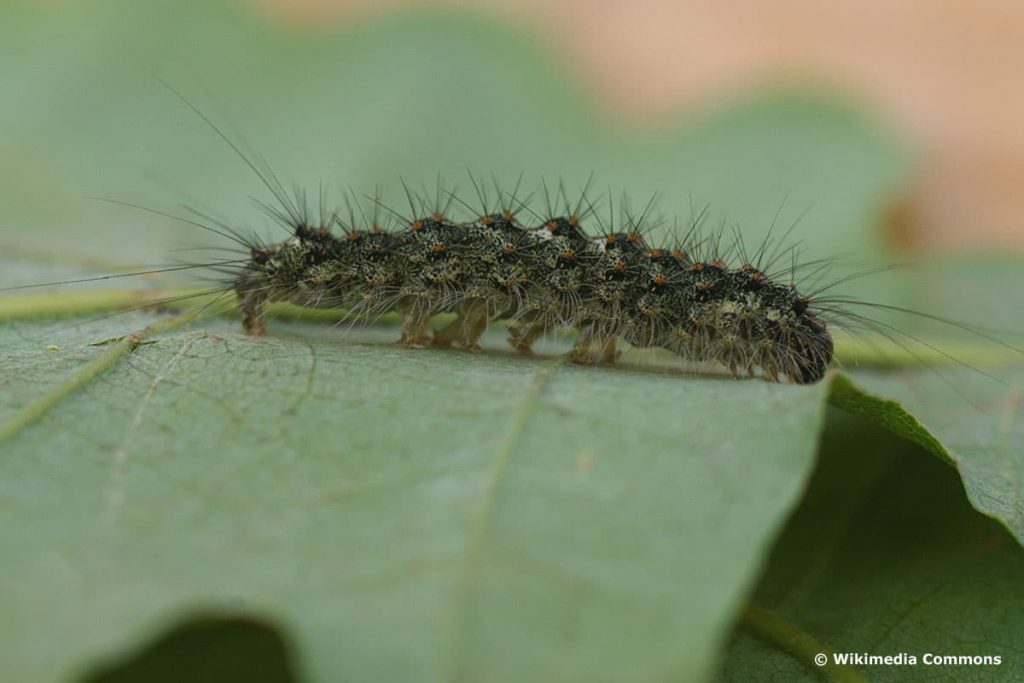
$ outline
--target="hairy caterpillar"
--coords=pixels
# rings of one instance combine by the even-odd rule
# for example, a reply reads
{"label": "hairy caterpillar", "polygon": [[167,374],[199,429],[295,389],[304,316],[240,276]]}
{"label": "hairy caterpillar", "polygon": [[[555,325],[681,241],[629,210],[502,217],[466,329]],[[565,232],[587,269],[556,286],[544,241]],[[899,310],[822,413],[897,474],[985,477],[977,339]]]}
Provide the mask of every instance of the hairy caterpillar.
{"label": "hairy caterpillar", "polygon": [[[562,327],[578,332],[569,357],[578,363],[614,363],[620,339],[634,347],[664,349],[685,360],[722,365],[734,376],[760,374],[770,380],[809,383],[821,380],[833,359],[834,346],[830,327],[869,327],[891,338],[901,332],[848,309],[863,302],[820,296],[828,287],[808,292],[796,285],[796,256],[769,233],[751,254],[738,236],[729,247],[722,249],[723,234],[700,237],[703,213],[692,220],[685,236],[654,245],[648,236],[656,222],[650,218],[651,203],[637,215],[624,200],[617,226],[611,200],[607,222],[589,195],[589,181],[573,202],[562,185],[553,193],[544,185],[545,209],[539,213],[519,194],[519,183],[508,193],[495,184],[496,199],[471,175],[479,204],[475,207],[440,187],[431,199],[408,192],[409,214],[387,207],[375,195],[369,203],[352,192],[346,197],[346,211],[328,210],[323,188],[315,218],[303,191],[288,192],[265,161],[244,151],[189,101],[171,89],[237,153],[273,195],[275,204],[260,206],[290,233],[285,241],[266,243],[201,213],[198,220],[176,218],[227,237],[241,247],[240,258],[171,269],[212,267],[223,275],[217,293],[237,296],[246,333],[258,336],[266,331],[267,305],[279,300],[311,308],[345,309],[354,320],[370,321],[394,311],[402,318],[399,344],[406,347],[455,346],[473,350],[492,321],[506,321],[510,326],[509,344],[518,353],[529,354],[538,336]],[[428,331],[429,320],[441,312],[455,317],[440,330]],[[455,202],[471,212],[466,219],[454,219],[449,211]],[[793,257],[790,266],[778,266],[788,254]]]}
{"label": "hairy caterpillar", "polygon": [[[240,303],[246,332],[260,335],[265,328],[264,309],[268,301],[286,300],[299,306],[345,308],[367,318],[397,310],[402,319],[400,344],[409,347],[454,345],[473,350],[491,320],[511,321],[509,344],[519,353],[528,354],[538,335],[563,326],[579,332],[570,357],[576,362],[614,362],[616,340],[622,339],[635,347],[663,347],[689,360],[720,363],[733,373],[762,371],[769,378],[805,383],[820,380],[832,357],[833,345],[826,323],[815,311],[811,300],[789,284],[778,284],[767,272],[775,258],[764,252],[734,268],[717,255],[699,259],[692,245],[650,246],[644,238],[644,216],[625,216],[623,229],[591,235],[582,226],[586,217],[593,214],[584,190],[574,208],[569,206],[564,191],[559,192],[565,211],[534,216],[539,223],[526,227],[518,220],[514,193],[503,210],[481,212],[473,221],[454,222],[440,205],[423,212],[423,201],[409,199],[416,214],[402,218],[399,230],[386,230],[375,221],[359,226],[352,210],[347,221],[334,214],[313,225],[303,203],[275,191],[284,209],[276,218],[293,229],[293,236],[282,243],[251,245],[251,260],[242,266],[232,285]],[[428,335],[427,324],[432,315],[453,312],[457,317],[442,329]]]}

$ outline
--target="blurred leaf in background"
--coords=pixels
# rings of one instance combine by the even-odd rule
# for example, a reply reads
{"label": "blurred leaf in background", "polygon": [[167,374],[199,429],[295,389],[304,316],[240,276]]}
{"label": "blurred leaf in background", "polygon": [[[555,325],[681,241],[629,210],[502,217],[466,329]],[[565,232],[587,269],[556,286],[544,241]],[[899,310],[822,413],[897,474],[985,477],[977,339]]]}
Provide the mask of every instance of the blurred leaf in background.
{"label": "blurred leaf in background", "polygon": [[533,40],[457,12],[401,14],[371,24],[304,29],[271,25],[231,4],[219,2],[105,2],[101,0],[53,8],[5,8],[3,78],[10,96],[3,109],[5,198],[18,217],[7,221],[2,234],[12,244],[37,246],[61,235],[70,250],[107,256],[111,249],[139,258],[164,259],[166,246],[190,246],[204,237],[139,214],[82,201],[84,195],[107,196],[164,208],[193,201],[247,227],[265,228],[266,220],[248,198],[266,194],[238,157],[156,79],[165,78],[235,136],[243,137],[287,180],[313,189],[322,181],[335,191],[350,185],[364,193],[384,182],[394,203],[404,199],[397,180],[433,187],[437,174],[469,191],[466,168],[510,182],[523,172],[528,183],[564,179],[571,190],[582,186],[593,172],[599,189],[627,190],[640,203],[658,191],[664,214],[687,220],[693,207],[710,206],[712,218],[740,226],[751,238],[760,238],[785,199],[784,224],[812,208],[793,236],[821,255],[853,250],[863,257],[878,248],[869,232],[883,206],[896,194],[907,163],[891,139],[842,104],[804,95],[770,93],[672,130],[630,131],[601,120],[594,105]]}

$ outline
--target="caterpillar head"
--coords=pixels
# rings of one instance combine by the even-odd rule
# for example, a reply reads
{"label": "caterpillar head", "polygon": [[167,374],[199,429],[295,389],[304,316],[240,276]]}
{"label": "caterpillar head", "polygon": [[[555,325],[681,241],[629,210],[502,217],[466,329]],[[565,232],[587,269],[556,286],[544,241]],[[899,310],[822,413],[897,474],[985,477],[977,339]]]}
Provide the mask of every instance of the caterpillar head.
{"label": "caterpillar head", "polygon": [[806,315],[800,318],[800,330],[796,337],[797,341],[792,348],[792,356],[785,374],[794,382],[804,384],[817,382],[823,378],[832,359],[834,351],[834,346],[832,338],[828,332],[824,323]]}
{"label": "caterpillar head", "polygon": [[784,302],[788,309],[783,308],[783,314],[780,318],[777,335],[779,350],[775,363],[777,370],[795,383],[806,384],[817,382],[823,378],[834,355],[834,343],[825,321],[815,315],[809,299],[792,290]]}
{"label": "caterpillar head", "polygon": [[833,357],[833,342],[825,322],[817,315],[812,302],[791,287],[770,281],[752,265],[730,270],[723,264],[712,261],[696,264],[690,268],[679,291],[687,293],[680,306],[687,312],[683,334],[668,339],[681,354],[695,360],[712,361],[725,365],[735,374],[744,367],[752,376],[757,367],[772,381],[784,377],[797,384],[815,383],[823,377]]}

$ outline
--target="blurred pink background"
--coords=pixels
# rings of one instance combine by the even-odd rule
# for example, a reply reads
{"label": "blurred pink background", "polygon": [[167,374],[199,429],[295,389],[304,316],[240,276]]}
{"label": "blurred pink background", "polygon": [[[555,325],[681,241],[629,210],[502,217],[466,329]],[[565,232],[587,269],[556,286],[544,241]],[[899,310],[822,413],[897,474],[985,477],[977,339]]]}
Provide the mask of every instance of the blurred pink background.
{"label": "blurred pink background", "polygon": [[[691,108],[766,82],[806,81],[841,88],[880,113],[916,145],[922,162],[917,182],[903,205],[893,212],[892,233],[896,242],[913,249],[949,250],[963,244],[992,249],[1007,245],[1024,246],[1024,3],[1020,0],[861,0],[853,3],[836,0],[725,0],[711,3],[692,0],[557,0],[462,0],[448,5],[466,6],[542,30],[553,47],[563,51],[569,70],[578,74],[606,102],[607,114],[642,121],[672,120]],[[392,8],[437,4],[415,0],[252,0],[279,16],[300,21],[333,18],[341,21]]]}

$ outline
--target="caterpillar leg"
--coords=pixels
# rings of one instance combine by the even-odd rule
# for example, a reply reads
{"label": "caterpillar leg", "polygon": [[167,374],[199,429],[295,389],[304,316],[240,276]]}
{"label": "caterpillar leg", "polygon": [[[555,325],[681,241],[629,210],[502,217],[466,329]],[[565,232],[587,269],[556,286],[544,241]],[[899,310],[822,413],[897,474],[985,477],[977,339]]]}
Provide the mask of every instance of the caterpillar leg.
{"label": "caterpillar leg", "polygon": [[418,299],[410,303],[398,306],[402,318],[401,336],[397,344],[407,348],[425,348],[432,341],[426,329],[430,316],[430,308]]}
{"label": "caterpillar leg", "polygon": [[260,336],[264,334],[266,327],[265,309],[267,301],[267,296],[263,288],[251,288],[239,283],[235,288],[243,318],[242,319],[243,327],[246,333],[253,336]]}
{"label": "caterpillar leg", "polygon": [[591,347],[594,339],[594,330],[592,325],[588,324],[580,325],[578,336],[576,341],[569,353],[569,359],[573,362],[581,364],[593,364],[595,359],[591,351]]}
{"label": "caterpillar leg", "polygon": [[522,320],[511,327],[508,342],[516,352],[522,355],[532,355],[532,345],[543,332],[545,328],[543,319]]}
{"label": "caterpillar leg", "polygon": [[445,347],[456,345],[471,351],[479,351],[480,347],[478,341],[485,331],[488,323],[487,307],[485,302],[471,302],[459,310],[456,318],[443,328],[434,332],[432,340],[433,345]]}
{"label": "caterpillar leg", "polygon": [[[619,358],[616,349],[616,336],[602,337],[597,336],[592,326],[586,325],[581,327],[578,339],[569,354],[570,360],[580,364],[612,364]],[[597,346],[594,350],[595,341]]]}
{"label": "caterpillar leg", "polygon": [[619,354],[616,347],[617,338],[613,336],[605,338],[601,341],[599,349],[600,361],[603,364],[613,364],[618,360]]}

